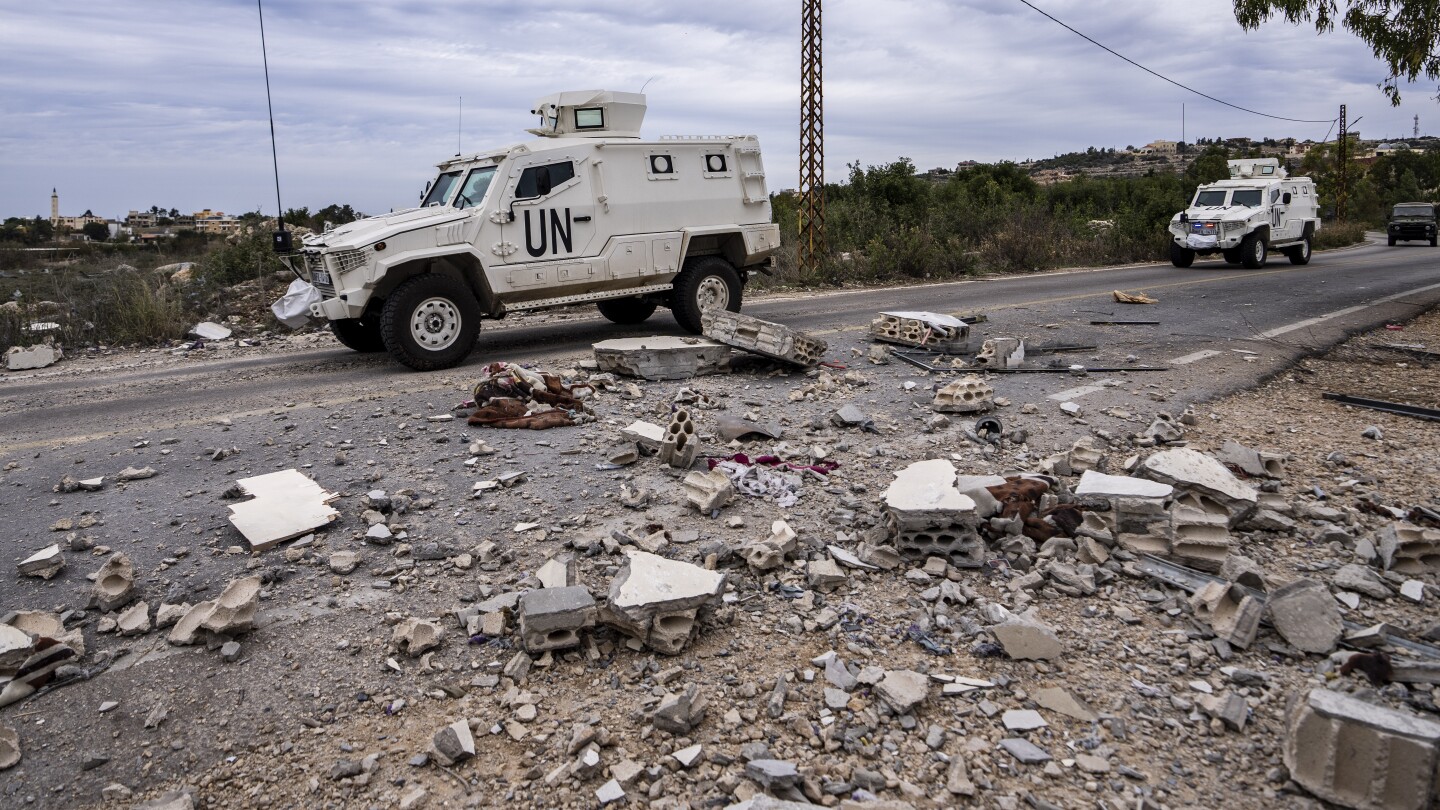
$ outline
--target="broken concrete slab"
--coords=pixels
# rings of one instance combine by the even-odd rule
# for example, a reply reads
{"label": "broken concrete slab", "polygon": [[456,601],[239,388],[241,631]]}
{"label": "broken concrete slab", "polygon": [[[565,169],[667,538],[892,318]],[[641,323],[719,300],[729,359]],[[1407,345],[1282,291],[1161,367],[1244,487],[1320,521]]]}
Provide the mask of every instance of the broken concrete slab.
{"label": "broken concrete slab", "polygon": [[703,514],[709,514],[729,503],[735,495],[735,490],[730,478],[722,471],[717,469],[704,472],[690,472],[682,482],[682,487],[689,503]]}
{"label": "broken concrete slab", "polygon": [[20,574],[49,580],[58,575],[64,569],[66,562],[58,544],[52,544],[18,563],[17,568]]}
{"label": "broken concrete slab", "polygon": [[1128,476],[1104,474],[1093,470],[1085,470],[1074,491],[1077,496],[1090,496],[1159,499],[1171,498],[1174,493],[1174,487],[1168,484],[1150,480]]}
{"label": "broken concrete slab", "polygon": [[789,327],[738,313],[719,309],[709,309],[702,314],[702,332],[706,337],[745,351],[806,368],[817,366],[823,359],[827,347],[826,343]]}
{"label": "broken concrete slab", "polygon": [[673,336],[654,336],[642,338],[625,338],[609,340],[594,344],[592,348],[600,370],[648,380],[675,380],[726,372],[729,367],[730,347],[718,342],[704,338]]}
{"label": "broken concrete slab", "polygon": [[870,323],[869,334],[872,339],[900,345],[911,346],[953,354],[967,352],[970,347],[970,326],[963,321],[948,315],[919,311],[899,311],[895,312],[882,312]]}
{"label": "broken concrete slab", "polygon": [[95,573],[92,591],[91,603],[103,612],[110,612],[126,605],[138,595],[135,585],[135,574],[133,565],[127,556],[122,553],[116,553]]}
{"label": "broken concrete slab", "polygon": [[1358,592],[1376,599],[1387,599],[1393,594],[1392,589],[1376,571],[1368,566],[1351,563],[1340,567],[1332,578],[1332,584],[1341,590]]}
{"label": "broken concrete slab", "polygon": [[1002,622],[989,628],[1008,656],[1018,660],[1047,660],[1059,657],[1063,652],[1064,646],[1053,628],[1028,614],[1018,615],[1012,614]]}
{"label": "broken concrete slab", "polygon": [[651,450],[657,451],[664,440],[666,432],[665,428],[653,423],[637,420],[621,430],[621,436],[627,440],[635,442]]}
{"label": "broken concrete slab", "polygon": [[1040,707],[1083,722],[1093,722],[1098,719],[1098,713],[1085,702],[1062,687],[1047,687],[1035,690],[1031,694],[1031,698]]}
{"label": "broken concrete slab", "polygon": [[1010,754],[1023,764],[1037,764],[1050,761],[1052,757],[1045,751],[1031,742],[1022,738],[1006,738],[999,741],[999,746]]}
{"label": "broken concrete slab", "polygon": [[1338,606],[1326,587],[1319,582],[1303,578],[1290,582],[1269,594],[1267,605],[1271,621],[1277,631],[1291,645],[1305,652],[1327,654],[1335,648],[1343,634],[1343,626]]}
{"label": "broken concrete slab", "polygon": [[392,631],[391,644],[401,652],[412,657],[417,657],[439,646],[444,636],[444,629],[438,622],[414,617],[406,617],[396,624]]}
{"label": "broken concrete slab", "polygon": [[535,653],[578,646],[581,642],[581,630],[594,626],[597,616],[596,602],[584,586],[542,587],[528,592],[520,598],[518,613],[523,645],[528,652]]}
{"label": "broken concrete slab", "polygon": [[903,529],[946,526],[974,515],[975,501],[961,493],[956,485],[957,476],[954,464],[945,459],[932,459],[913,463],[895,474],[895,479],[884,493],[885,507]]}
{"label": "broken concrete slab", "polygon": [[1316,797],[1346,807],[1367,810],[1416,810],[1433,807],[1440,793],[1436,775],[1440,773],[1440,722],[1371,703],[1328,689],[1318,688],[1292,696],[1288,707],[1282,757],[1292,779]]}
{"label": "broken concrete slab", "polygon": [[718,597],[724,587],[724,574],[645,552],[629,550],[627,562],[612,582],[607,603],[602,612],[602,619],[608,624],[664,653],[675,654],[685,647],[694,631],[698,609]]}
{"label": "broken concrete slab", "polygon": [[927,675],[909,670],[889,670],[875,687],[875,694],[898,715],[908,714],[917,706],[924,702],[928,696],[929,680]]}
{"label": "broken concrete slab", "polygon": [[460,719],[434,733],[431,742],[431,752],[440,763],[448,767],[475,756],[475,742],[467,720]]}
{"label": "broken concrete slab", "polygon": [[34,642],[29,634],[18,628],[8,624],[0,624],[0,677],[7,677],[9,673],[17,670],[32,653],[34,646]]}
{"label": "broken concrete slab", "polygon": [[265,551],[287,540],[293,539],[325,526],[339,518],[339,513],[328,504],[339,495],[325,490],[311,478],[294,469],[237,480],[237,486],[243,494],[254,496],[251,500],[230,505],[230,521],[246,539],[253,551]]}
{"label": "broken concrete slab", "polygon": [[117,480],[124,482],[128,482],[148,479],[157,475],[157,471],[148,466],[141,468],[137,468],[128,466],[117,475]]}
{"label": "broken concrete slab", "polygon": [[1376,548],[1382,565],[1386,570],[1392,570],[1405,574],[1419,574],[1440,572],[1440,530],[1420,527],[1404,521],[1398,521],[1382,528],[1377,536]]}
{"label": "broken concrete slab", "polygon": [[1145,459],[1137,471],[1142,476],[1174,486],[1214,500],[1224,508],[1229,516],[1229,525],[1234,526],[1257,507],[1258,491],[1238,479],[1222,464],[1212,457],[1188,448],[1177,448],[1157,452]]}
{"label": "broken concrete slab", "polygon": [[152,625],[149,615],[149,606],[145,601],[135,603],[120,613],[116,620],[116,630],[120,636],[133,636],[142,635],[150,631]]}
{"label": "broken concrete slab", "polygon": [[1197,619],[1208,623],[1216,637],[1235,647],[1242,649],[1248,648],[1254,641],[1264,610],[1264,605],[1241,588],[1226,582],[1209,582],[1194,593],[1189,601]]}
{"label": "broken concrete slab", "polygon": [[546,561],[536,572],[535,576],[541,583],[543,588],[561,588],[576,585],[577,567],[575,555],[567,553],[558,555]]}
{"label": "broken concrete slab", "polygon": [[958,378],[937,390],[931,404],[932,410],[942,413],[972,413],[988,411],[994,407],[994,389],[976,374]]}
{"label": "broken concrete slab", "polygon": [[5,364],[8,369],[13,371],[45,368],[59,361],[63,356],[62,350],[58,347],[48,344],[39,344],[28,347],[11,347],[5,355]]}

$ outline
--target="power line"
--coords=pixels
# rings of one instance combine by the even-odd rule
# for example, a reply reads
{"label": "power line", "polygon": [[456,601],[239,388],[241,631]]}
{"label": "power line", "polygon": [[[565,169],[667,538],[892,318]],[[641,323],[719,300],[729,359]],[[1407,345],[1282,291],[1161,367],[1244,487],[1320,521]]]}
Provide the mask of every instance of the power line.
{"label": "power line", "polygon": [[1130,64],[1152,75],[1180,88],[1222,105],[1252,114],[1283,121],[1302,123],[1331,123],[1334,119],[1315,120],[1290,118],[1261,112],[1222,100],[1169,78],[1123,55],[1065,23],[1026,0],[1018,1],[1045,17],[1089,42]]}

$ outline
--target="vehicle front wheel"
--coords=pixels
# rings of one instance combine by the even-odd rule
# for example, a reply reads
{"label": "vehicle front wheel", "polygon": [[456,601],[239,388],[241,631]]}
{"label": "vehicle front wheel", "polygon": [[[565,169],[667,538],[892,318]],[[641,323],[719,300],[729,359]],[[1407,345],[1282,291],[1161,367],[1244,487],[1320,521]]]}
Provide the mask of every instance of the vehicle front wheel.
{"label": "vehicle front wheel", "polygon": [[1432,248],[1437,246],[1437,239],[1440,239],[1440,237],[1431,237],[1429,244]]}
{"label": "vehicle front wheel", "polygon": [[1396,245],[1397,241],[1396,237],[1390,236],[1388,239],[1388,245],[1392,247]]}
{"label": "vehicle front wheel", "polygon": [[461,281],[449,276],[425,274],[409,279],[396,288],[387,299],[382,311],[381,333],[385,346],[396,360],[413,369],[424,371],[448,368],[459,364],[471,351],[479,334],[480,308],[471,290]]}
{"label": "vehicle front wheel", "polygon": [[1287,254],[1291,263],[1295,265],[1305,265],[1309,263],[1312,250],[1311,245],[1311,241],[1309,237],[1302,237],[1300,245],[1287,249]]}
{"label": "vehicle front wheel", "polygon": [[1194,250],[1182,247],[1172,242],[1170,245],[1170,260],[1175,267],[1180,268],[1187,268],[1191,266],[1195,260],[1196,254]]}
{"label": "vehicle front wheel", "polygon": [[346,319],[331,321],[330,326],[332,332],[341,344],[354,351],[362,353],[374,353],[386,351],[386,347],[381,334],[379,319],[372,312],[357,319]]}
{"label": "vehicle front wheel", "polygon": [[702,318],[703,310],[716,309],[738,312],[741,307],[742,286],[736,271],[728,262],[718,256],[705,256],[687,260],[683,269],[673,282],[672,312],[678,324],[689,332],[699,334],[703,331]]}
{"label": "vehicle front wheel", "polygon": [[658,307],[654,301],[635,297],[597,301],[597,306],[602,316],[614,323],[627,325],[642,323],[650,317]]}
{"label": "vehicle front wheel", "polygon": [[1243,260],[1239,248],[1231,248],[1222,251],[1222,255],[1225,261],[1229,264],[1239,264]]}
{"label": "vehicle front wheel", "polygon": [[1243,240],[1240,248],[1244,267],[1251,269],[1258,269],[1265,265],[1268,255],[1268,250],[1264,239],[1253,233]]}

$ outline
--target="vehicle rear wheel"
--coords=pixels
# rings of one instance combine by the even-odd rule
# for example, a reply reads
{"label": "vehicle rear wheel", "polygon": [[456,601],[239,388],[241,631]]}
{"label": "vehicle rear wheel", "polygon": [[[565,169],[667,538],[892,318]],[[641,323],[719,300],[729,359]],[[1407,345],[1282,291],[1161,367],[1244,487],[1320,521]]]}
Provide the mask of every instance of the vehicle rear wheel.
{"label": "vehicle rear wheel", "polygon": [[738,312],[741,307],[742,287],[737,272],[728,262],[717,256],[705,256],[687,260],[684,269],[676,277],[673,283],[672,312],[678,324],[686,330],[698,334],[702,333],[702,314],[704,310],[717,309]]}
{"label": "vehicle rear wheel", "polygon": [[415,370],[427,371],[452,367],[459,364],[471,351],[479,334],[480,308],[471,290],[457,278],[425,273],[405,281],[390,294],[382,310],[381,333],[385,346],[396,360]]}
{"label": "vehicle rear wheel", "polygon": [[1189,268],[1193,263],[1196,256],[1195,251],[1187,248],[1182,247],[1172,242],[1170,245],[1170,260],[1175,267],[1180,268]]}
{"label": "vehicle rear wheel", "polygon": [[601,315],[613,323],[626,325],[642,323],[652,315],[658,306],[655,301],[635,297],[613,299],[596,302]]}
{"label": "vehicle rear wheel", "polygon": [[1251,269],[1258,269],[1265,265],[1268,255],[1268,250],[1264,239],[1255,234],[1251,234],[1243,240],[1240,248],[1244,267]]}
{"label": "vehicle rear wheel", "polygon": [[339,342],[351,350],[362,353],[373,353],[385,351],[386,347],[381,334],[379,319],[373,312],[356,319],[344,319],[329,322],[331,330]]}
{"label": "vehicle rear wheel", "polygon": [[1291,263],[1295,265],[1305,265],[1309,263],[1312,251],[1310,237],[1306,236],[1301,238],[1301,243],[1294,247],[1287,249],[1287,254]]}
{"label": "vehicle rear wheel", "polygon": [[1431,237],[1429,244],[1432,248],[1437,246],[1437,239],[1440,239],[1440,237]]}
{"label": "vehicle rear wheel", "polygon": [[1239,264],[1243,260],[1239,248],[1234,248],[1230,249],[1222,250],[1222,255],[1225,261],[1229,264]]}
{"label": "vehicle rear wheel", "polygon": [[1388,245],[1392,247],[1396,245],[1397,241],[1396,237],[1390,236],[1388,239]]}

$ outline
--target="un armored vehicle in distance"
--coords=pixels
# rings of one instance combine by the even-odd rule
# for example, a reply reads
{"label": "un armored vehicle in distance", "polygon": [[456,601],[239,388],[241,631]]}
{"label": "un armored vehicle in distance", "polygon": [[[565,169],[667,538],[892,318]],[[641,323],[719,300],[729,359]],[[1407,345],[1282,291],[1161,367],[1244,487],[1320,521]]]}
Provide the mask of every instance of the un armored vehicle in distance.
{"label": "un armored vehicle in distance", "polygon": [[767,270],[781,239],[773,222],[759,143],[754,136],[640,138],[646,103],[641,93],[574,90],[540,98],[531,113],[540,117],[532,140],[445,160],[424,192],[420,206],[364,219],[303,238],[301,249],[287,257],[291,267],[319,291],[323,299],[310,306],[311,317],[327,319],[340,343],[360,352],[386,351],[414,370],[454,367],[469,354],[477,340],[481,320],[519,311],[592,303],[613,323],[642,323],[659,307],[668,307],[682,328],[699,334],[702,310],[712,307],[738,312],[748,275]]}
{"label": "un armored vehicle in distance", "polygon": [[1437,224],[1434,204],[1417,202],[1395,204],[1388,226],[1388,245],[1394,247],[1398,241],[1428,241],[1431,247],[1437,246]]}
{"label": "un armored vehicle in distance", "polygon": [[1172,218],[1168,228],[1170,238],[1170,261],[1177,267],[1190,267],[1196,257],[1220,253],[1227,262],[1254,269],[1264,266],[1271,251],[1283,252],[1293,264],[1302,265],[1310,262],[1313,236],[1320,228],[1319,201],[1313,181],[1306,177],[1289,177],[1277,158],[1247,158],[1227,161],[1231,178],[1199,186],[1189,207]]}

